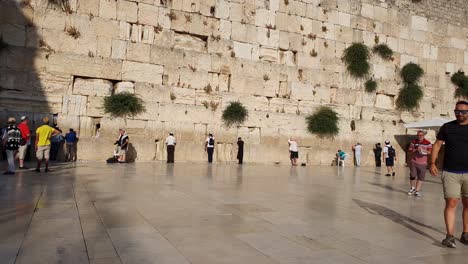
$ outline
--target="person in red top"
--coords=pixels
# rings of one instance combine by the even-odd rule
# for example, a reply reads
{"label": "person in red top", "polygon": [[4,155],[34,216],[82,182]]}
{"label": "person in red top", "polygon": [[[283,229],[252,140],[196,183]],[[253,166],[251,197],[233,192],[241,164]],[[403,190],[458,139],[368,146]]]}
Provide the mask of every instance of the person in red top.
{"label": "person in red top", "polygon": [[428,162],[428,158],[431,154],[432,148],[431,142],[425,139],[426,132],[422,130],[418,130],[417,134],[417,138],[412,141],[409,147],[409,152],[411,156],[410,167],[410,178],[411,188],[408,192],[408,195],[414,195],[418,197],[422,196],[420,192],[422,185],[423,181],[425,180],[425,176]]}
{"label": "person in red top", "polygon": [[18,152],[19,165],[19,169],[27,169],[24,165],[24,159],[27,151],[28,145],[28,143],[30,139],[30,129],[28,125],[28,117],[26,116],[22,116],[21,119],[21,123],[17,126],[20,131],[21,131],[22,139],[20,143],[19,149]]}

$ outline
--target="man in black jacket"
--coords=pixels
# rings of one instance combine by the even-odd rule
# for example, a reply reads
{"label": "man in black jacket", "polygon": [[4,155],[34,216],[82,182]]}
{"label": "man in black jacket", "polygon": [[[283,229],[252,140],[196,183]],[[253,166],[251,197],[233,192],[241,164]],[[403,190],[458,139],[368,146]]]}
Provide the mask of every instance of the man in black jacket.
{"label": "man in black jacket", "polygon": [[239,137],[237,142],[238,148],[237,157],[239,165],[240,164],[244,163],[243,162],[244,146],[244,141],[240,138],[242,137]]}

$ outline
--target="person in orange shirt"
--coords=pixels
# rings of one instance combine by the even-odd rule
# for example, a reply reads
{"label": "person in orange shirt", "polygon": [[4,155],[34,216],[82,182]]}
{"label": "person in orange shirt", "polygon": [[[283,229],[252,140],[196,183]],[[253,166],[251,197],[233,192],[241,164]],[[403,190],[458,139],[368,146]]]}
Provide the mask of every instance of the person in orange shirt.
{"label": "person in orange shirt", "polygon": [[49,118],[47,117],[42,118],[43,125],[36,129],[36,138],[35,145],[37,161],[37,165],[36,172],[40,172],[41,163],[44,158],[45,161],[45,172],[49,171],[48,167],[49,163],[51,144],[50,138],[59,134],[61,132],[49,126]]}

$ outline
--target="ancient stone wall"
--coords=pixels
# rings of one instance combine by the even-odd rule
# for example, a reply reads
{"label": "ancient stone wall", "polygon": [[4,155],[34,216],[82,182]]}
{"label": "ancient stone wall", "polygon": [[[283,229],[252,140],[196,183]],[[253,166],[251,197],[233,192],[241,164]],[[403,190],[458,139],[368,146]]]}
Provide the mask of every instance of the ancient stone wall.
{"label": "ancient stone wall", "polygon": [[[405,147],[408,140],[403,123],[434,117],[451,117],[454,101],[450,75],[460,69],[468,71],[468,33],[466,0],[436,1],[386,0],[261,0],[69,0],[69,8],[58,8],[47,4],[48,0],[0,0],[0,34],[7,49],[0,50],[0,107],[2,120],[8,115],[28,114],[36,118],[49,114],[56,114],[59,125],[64,129],[72,127],[80,132],[79,159],[103,159],[111,155],[118,127],[126,127],[132,142],[132,155],[138,160],[163,160],[165,156],[163,140],[169,131],[174,131],[178,140],[176,160],[204,161],[203,142],[208,131],[214,133],[217,140],[216,161],[230,161],[235,159],[235,141],[239,135],[246,141],[246,161],[267,162],[288,162],[287,137],[298,137],[301,161],[311,164],[330,164],[338,147],[350,152],[352,143],[361,142],[364,146],[364,164],[373,164],[372,144],[389,139],[398,147]],[[378,43],[387,43],[395,52],[394,61],[387,62],[376,56],[371,57],[373,78],[379,83],[377,91],[369,94],[364,91],[363,80],[357,80],[348,75],[341,59],[343,50],[353,42],[363,42],[370,47]],[[420,108],[413,112],[400,112],[395,109],[396,96],[402,85],[398,72],[403,65],[411,61],[419,64],[426,72],[422,82],[424,96]],[[126,90],[141,96],[145,102],[147,112],[126,120],[110,118],[103,110],[103,97]],[[322,105],[329,105],[340,114],[340,134],[334,139],[322,139],[307,133],[304,118]],[[221,112],[228,102],[236,100],[242,102],[249,110],[249,120],[241,126],[228,129],[221,124]]]}

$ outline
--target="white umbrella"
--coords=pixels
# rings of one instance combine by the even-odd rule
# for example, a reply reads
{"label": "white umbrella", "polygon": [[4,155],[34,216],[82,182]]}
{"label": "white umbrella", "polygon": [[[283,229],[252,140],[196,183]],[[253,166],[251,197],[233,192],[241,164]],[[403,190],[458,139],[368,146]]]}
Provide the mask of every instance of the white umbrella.
{"label": "white umbrella", "polygon": [[452,120],[448,120],[441,118],[434,118],[436,119],[426,120],[421,121],[405,124],[404,123],[404,127],[408,129],[437,129],[441,127],[444,124],[451,121]]}

